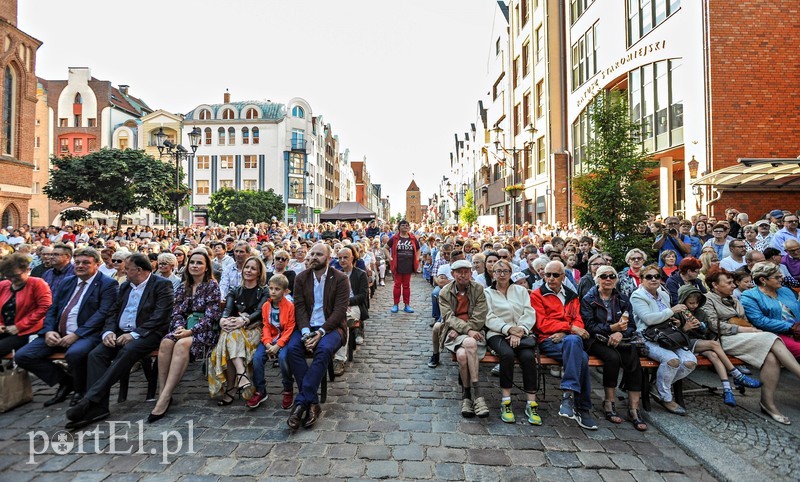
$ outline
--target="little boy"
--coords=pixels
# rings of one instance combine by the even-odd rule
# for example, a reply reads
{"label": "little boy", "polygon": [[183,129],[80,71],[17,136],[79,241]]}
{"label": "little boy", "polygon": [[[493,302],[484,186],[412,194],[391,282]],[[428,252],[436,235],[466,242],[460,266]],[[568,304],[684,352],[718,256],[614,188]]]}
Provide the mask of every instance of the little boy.
{"label": "little boy", "polygon": [[430,253],[424,253],[423,256],[423,260],[422,271],[423,277],[427,282],[432,283],[432,274],[431,272],[432,268],[432,264],[431,257]]}
{"label": "little boy", "polygon": [[268,359],[278,359],[283,387],[282,398],[282,406],[285,410],[293,404],[293,379],[286,358],[287,351],[282,350],[288,343],[290,337],[295,329],[295,311],[294,304],[286,298],[289,292],[288,280],[283,274],[276,274],[271,277],[268,284],[270,299],[266,301],[262,308],[263,327],[261,341],[253,357],[253,382],[255,386],[256,392],[247,402],[248,408],[257,408],[267,397],[264,365]]}

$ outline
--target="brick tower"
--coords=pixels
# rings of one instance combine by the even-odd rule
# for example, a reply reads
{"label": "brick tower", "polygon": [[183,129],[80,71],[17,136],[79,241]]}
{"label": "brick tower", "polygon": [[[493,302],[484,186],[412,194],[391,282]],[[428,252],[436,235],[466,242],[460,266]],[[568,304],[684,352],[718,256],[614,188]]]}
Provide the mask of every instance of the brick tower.
{"label": "brick tower", "polygon": [[412,223],[420,223],[422,219],[421,212],[421,206],[420,191],[413,178],[410,184],[406,191],[406,208],[405,219]]}

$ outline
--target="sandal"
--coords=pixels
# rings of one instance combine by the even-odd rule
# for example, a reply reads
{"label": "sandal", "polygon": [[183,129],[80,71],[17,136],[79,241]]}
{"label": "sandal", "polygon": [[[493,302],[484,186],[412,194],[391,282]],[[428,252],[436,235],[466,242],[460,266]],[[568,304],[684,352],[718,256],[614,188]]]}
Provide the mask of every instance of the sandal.
{"label": "sandal", "polygon": [[[246,374],[242,373],[243,374],[237,374],[234,383],[235,388],[236,386],[236,394],[241,397],[242,393],[246,390],[251,387],[251,383],[249,379]],[[245,384],[240,386],[242,379],[248,380]]]}
{"label": "sandal", "polygon": [[628,413],[629,415],[630,421],[636,430],[642,432],[646,431],[648,428],[647,424],[640,418],[638,409],[629,409]]}
{"label": "sandal", "polygon": [[[621,424],[624,420],[617,414],[615,405],[614,401],[604,400],[603,403],[604,414],[606,419],[610,422],[616,424]],[[610,409],[606,408],[610,405]]]}
{"label": "sandal", "polygon": [[[235,400],[235,398],[228,393],[230,390],[224,392],[223,397],[220,401],[216,402],[218,406],[226,406],[232,404]],[[225,396],[229,398],[229,400],[225,400]]]}

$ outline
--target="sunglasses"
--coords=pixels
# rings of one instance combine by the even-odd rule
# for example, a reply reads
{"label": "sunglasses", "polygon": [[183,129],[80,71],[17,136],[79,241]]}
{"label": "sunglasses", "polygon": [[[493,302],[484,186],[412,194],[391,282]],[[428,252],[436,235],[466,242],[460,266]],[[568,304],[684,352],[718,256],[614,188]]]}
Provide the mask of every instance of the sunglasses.
{"label": "sunglasses", "polygon": [[660,275],[654,274],[651,274],[643,276],[643,279],[648,280],[654,280],[659,279],[660,281]]}
{"label": "sunglasses", "polygon": [[547,278],[558,278],[562,276],[562,273],[549,273],[547,272],[543,275]]}
{"label": "sunglasses", "polygon": [[121,263],[124,261],[117,259],[111,261],[113,265],[114,264]]}
{"label": "sunglasses", "polygon": [[617,275],[615,274],[601,274],[603,275],[599,275],[598,277],[603,280],[612,279],[617,279]]}
{"label": "sunglasses", "polygon": [[288,261],[288,258],[284,257],[275,257],[274,259],[277,261]]}

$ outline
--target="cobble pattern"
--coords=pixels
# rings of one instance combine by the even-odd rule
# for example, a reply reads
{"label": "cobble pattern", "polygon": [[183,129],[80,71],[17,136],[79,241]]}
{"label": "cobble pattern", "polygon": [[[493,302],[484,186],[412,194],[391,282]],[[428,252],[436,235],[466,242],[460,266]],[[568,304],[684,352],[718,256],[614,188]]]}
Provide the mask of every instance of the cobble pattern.
{"label": "cobble pattern", "polygon": [[[559,393],[555,378],[548,377],[546,397],[540,404],[544,425],[536,428],[522,421],[523,398],[515,393],[514,401],[519,421],[511,425],[499,421],[499,390],[487,367],[482,372],[483,390],[492,411],[490,419],[463,419],[460,415],[460,392],[455,365],[444,355],[442,365],[432,370],[426,366],[430,350],[430,289],[419,276],[412,280],[414,314],[390,314],[391,286],[381,287],[372,302],[365,338],[346,374],[330,385],[323,416],[313,429],[291,433],[285,424],[289,412],[280,408],[280,386],[277,369],[267,369],[269,399],[256,410],[249,410],[240,402],[221,408],[209,396],[199,362],[192,365],[176,392],[175,401],[166,418],[154,424],[141,423],[154,405],[143,401],[145,389],[141,373],[133,374],[128,402],[112,405],[111,419],[133,425],[116,427],[116,437],[128,432],[129,444],[109,438],[109,424],[100,424],[101,434],[86,437],[82,453],[55,454],[52,449],[30,461],[30,432],[39,430],[51,436],[64,427],[66,403],[45,409],[40,404],[52,395],[53,389],[36,382],[34,402],[0,416],[0,478],[4,481],[29,480],[183,480],[187,481],[277,479],[334,480],[389,479],[456,480],[618,480],[655,481],[712,480],[712,476],[695,460],[654,428],[642,434],[627,424],[615,426],[601,419],[598,431],[583,431],[572,421],[557,417]],[[163,431],[175,431],[183,437],[183,449],[163,462]],[[112,442],[117,451],[133,444],[133,454],[111,454]],[[189,438],[193,453],[186,453]]]}

